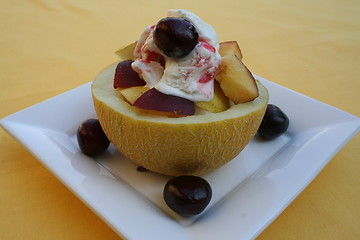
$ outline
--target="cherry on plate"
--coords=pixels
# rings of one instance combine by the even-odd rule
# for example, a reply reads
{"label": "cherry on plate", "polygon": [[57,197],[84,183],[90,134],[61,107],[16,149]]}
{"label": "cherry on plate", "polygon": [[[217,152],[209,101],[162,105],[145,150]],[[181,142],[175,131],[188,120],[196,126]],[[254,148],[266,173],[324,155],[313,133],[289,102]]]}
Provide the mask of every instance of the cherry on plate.
{"label": "cherry on plate", "polygon": [[204,179],[200,177],[196,176],[181,176],[175,177],[169,180],[165,186],[163,192],[163,196],[166,203],[172,210],[179,214],[183,216],[189,216],[196,215],[202,212],[210,202],[212,195],[212,190],[210,184]]}
{"label": "cherry on plate", "polygon": [[110,142],[103,131],[99,122],[97,119],[89,119],[85,121],[79,126],[79,127],[77,131],[77,136],[78,144],[80,148],[83,153],[89,156],[95,156],[100,154],[104,152],[108,147],[110,143]]}
{"label": "cherry on plate", "polygon": [[289,123],[289,119],[285,113],[277,106],[273,104],[268,104],[264,117],[262,121],[258,130],[258,134],[263,138],[269,140],[275,139],[276,138],[283,134],[288,129]]}

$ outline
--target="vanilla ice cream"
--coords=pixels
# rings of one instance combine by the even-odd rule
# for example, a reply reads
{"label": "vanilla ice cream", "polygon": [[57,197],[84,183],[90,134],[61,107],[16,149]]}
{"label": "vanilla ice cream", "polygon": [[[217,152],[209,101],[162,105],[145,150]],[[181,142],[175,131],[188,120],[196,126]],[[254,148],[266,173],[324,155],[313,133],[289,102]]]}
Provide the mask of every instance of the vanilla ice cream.
{"label": "vanilla ice cream", "polygon": [[213,98],[214,86],[214,79],[217,69],[221,62],[221,57],[218,51],[219,46],[217,34],[212,27],[203,21],[197,16],[190,12],[185,10],[169,10],[168,17],[173,17],[182,18],[193,24],[197,31],[199,36],[199,41],[193,50],[186,56],[180,59],[170,58],[164,55],[157,47],[154,42],[153,35],[155,25],[147,27],[141,36],[134,51],[134,56],[135,60],[132,64],[132,68],[144,79],[148,88],[155,88],[159,91],[166,94],[177,96],[193,101],[209,101]]}

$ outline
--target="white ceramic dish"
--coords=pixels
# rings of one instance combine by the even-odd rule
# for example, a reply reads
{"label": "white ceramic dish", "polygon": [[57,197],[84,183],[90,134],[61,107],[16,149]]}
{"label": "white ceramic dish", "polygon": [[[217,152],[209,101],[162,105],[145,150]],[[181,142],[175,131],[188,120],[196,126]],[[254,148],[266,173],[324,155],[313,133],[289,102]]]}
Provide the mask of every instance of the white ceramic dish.
{"label": "white ceramic dish", "polygon": [[340,110],[312,99],[256,76],[268,88],[271,97],[270,101],[283,109],[290,119],[291,124],[286,134],[273,141],[263,141],[255,137],[240,155],[229,164],[205,177],[213,187],[213,199],[202,215],[188,219],[183,219],[172,213],[163,202],[161,192],[167,178],[148,172],[136,172],[136,166],[123,157],[112,147],[95,161],[79,152],[75,137],[77,128],[82,121],[95,116],[91,96],[89,83],[9,116],[1,120],[1,125],[19,141],[88,206],[92,209],[120,235],[125,238],[137,240],[152,239],[194,240],[199,239],[253,239],[277,217],[300,192],[307,186],[338,150],[358,132],[360,127],[360,119]]}

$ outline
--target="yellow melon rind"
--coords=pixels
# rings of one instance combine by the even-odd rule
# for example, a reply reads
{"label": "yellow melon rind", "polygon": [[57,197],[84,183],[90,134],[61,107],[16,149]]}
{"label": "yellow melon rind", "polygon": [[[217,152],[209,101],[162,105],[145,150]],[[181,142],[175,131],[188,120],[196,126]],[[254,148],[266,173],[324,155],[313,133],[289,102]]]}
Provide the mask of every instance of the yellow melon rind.
{"label": "yellow melon rind", "polygon": [[265,112],[269,97],[266,89],[258,80],[259,97],[251,102],[233,105],[226,111],[218,113],[209,113],[179,118],[170,118],[142,113],[136,110],[116,93],[112,83],[116,64],[113,64],[100,73],[92,84],[93,101],[97,116],[105,133],[117,149],[129,159],[151,171],[166,175],[175,176],[188,174],[193,175],[202,175],[222,166],[237,156],[250,141],[256,133]]}

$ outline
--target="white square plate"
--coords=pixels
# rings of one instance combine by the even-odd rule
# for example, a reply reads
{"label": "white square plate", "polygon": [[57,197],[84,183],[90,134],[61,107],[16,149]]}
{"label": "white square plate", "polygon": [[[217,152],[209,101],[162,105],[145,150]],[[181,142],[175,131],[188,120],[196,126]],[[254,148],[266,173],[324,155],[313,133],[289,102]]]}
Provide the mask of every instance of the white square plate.
{"label": "white square plate", "polygon": [[360,118],[275,84],[265,79],[255,76],[259,80],[268,88],[271,97],[269,102],[279,106],[290,118],[290,126],[286,134],[273,141],[263,141],[255,137],[238,157],[222,168],[205,176],[213,188],[213,198],[206,210],[197,217],[186,219],[181,218],[171,212],[163,202],[161,192],[164,185],[168,178],[148,172],[138,172],[135,165],[126,159],[111,146],[107,152],[94,161],[80,152],[76,142],[76,131],[81,122],[96,115],[93,108],[89,83],[11,115],[1,120],[1,125],[20,142],[88,206],[92,209],[120,235],[127,239],[141,240],[146,239],[175,239],[184,240],[207,239],[253,239],[278,216],[299,193],[307,186],[338,150],[358,132],[360,127]]}

